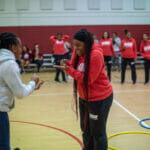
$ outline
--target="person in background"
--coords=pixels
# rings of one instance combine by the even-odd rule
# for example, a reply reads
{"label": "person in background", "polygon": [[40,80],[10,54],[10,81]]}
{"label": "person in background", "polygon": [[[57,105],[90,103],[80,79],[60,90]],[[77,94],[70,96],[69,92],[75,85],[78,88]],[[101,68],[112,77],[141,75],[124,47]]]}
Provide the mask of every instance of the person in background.
{"label": "person in background", "polygon": [[21,61],[21,73],[22,73],[26,72],[24,70],[24,66],[27,65],[27,68],[30,69],[30,59],[29,48],[27,46],[23,46],[22,56]]}
{"label": "person in background", "polygon": [[[113,99],[113,90],[108,78],[105,72],[104,58],[99,46],[96,45],[90,32],[89,33],[86,29],[82,29],[75,33],[73,41],[74,45],[74,49],[72,57],[70,63],[66,60],[62,60],[60,66],[53,66],[64,70],[68,74],[74,78],[74,85],[73,83],[74,91],[73,95],[75,99],[76,109],[76,114],[78,114],[78,106],[80,111],[80,127],[82,131],[83,144],[83,150],[108,150],[108,144],[106,132],[106,127],[109,111],[111,107]],[[78,103],[78,93],[79,95],[79,106]]]}
{"label": "person in background", "polygon": [[112,35],[112,41],[115,52],[117,56],[117,58],[114,58],[113,56],[113,71],[114,71],[118,70],[116,68],[117,65],[119,73],[121,70],[121,61],[120,50],[121,40],[118,36],[118,33],[117,32],[113,32]]}
{"label": "person in background", "polygon": [[35,49],[33,50],[29,49],[30,62],[31,63],[35,63],[35,59],[34,61],[35,55]]}
{"label": "person in background", "polygon": [[108,32],[104,32],[102,38],[99,43],[100,46],[103,50],[104,59],[107,66],[107,74],[109,78],[109,81],[111,81],[111,72],[112,60],[112,56],[113,54],[115,58],[117,57],[113,47],[112,40],[111,38],[110,40],[109,34]]}
{"label": "person in background", "polygon": [[98,45],[99,44],[99,40],[97,39],[97,35],[96,34],[92,34],[92,36],[94,40],[94,43],[95,41]]}
{"label": "person in background", "polygon": [[[72,56],[71,51],[72,51],[71,44],[67,41],[66,40],[65,45],[66,53],[64,57],[65,59],[70,60],[71,58],[71,54]],[[66,75],[67,80],[73,79],[72,78],[72,77],[68,75]]]}
{"label": "person in background", "polygon": [[34,61],[37,65],[37,71],[39,74],[40,70],[40,69],[43,63],[43,53],[40,52],[39,44],[35,43],[37,44],[34,44]]}
{"label": "person in background", "polygon": [[[50,36],[49,40],[52,42],[54,51],[55,64],[58,65],[60,65],[60,60],[65,58],[66,49],[65,48],[65,43],[69,38],[69,36],[68,35],[64,35],[60,33],[58,33],[57,36]],[[62,79],[65,84],[67,82],[65,76],[64,72],[58,68],[56,68],[56,75],[54,81],[58,83],[60,83],[59,76],[61,72],[62,75]]]}
{"label": "person in background", "polygon": [[65,48],[66,52],[65,55],[65,59],[66,59],[70,60],[71,56],[71,52],[72,50],[71,45],[67,40],[65,43]]}
{"label": "person in background", "polygon": [[20,77],[20,73],[19,68],[16,62],[16,59],[19,59],[20,55],[21,47],[21,41],[19,37],[18,37],[13,33],[7,32],[5,32],[0,34],[0,150],[10,150],[10,127],[8,113],[10,111],[14,108],[15,101],[15,97],[21,99],[28,96],[35,90],[39,89],[44,82],[45,81],[40,81],[39,77],[35,75],[32,76],[31,80],[27,85],[22,83],[22,81]]}
{"label": "person in background", "polygon": [[150,40],[148,40],[148,35],[147,34],[143,34],[143,38],[140,45],[140,55],[144,57],[144,62],[145,76],[145,84],[148,84],[149,82],[149,76],[150,62]]}
{"label": "person in background", "polygon": [[127,30],[124,30],[125,34],[125,38],[122,40],[120,48],[122,60],[121,69],[121,84],[124,84],[125,78],[126,67],[128,63],[129,63],[129,64],[131,68],[132,74],[132,78],[133,84],[136,84],[136,77],[137,79],[136,74],[135,62],[137,59],[137,48],[135,39],[131,37],[131,32]]}

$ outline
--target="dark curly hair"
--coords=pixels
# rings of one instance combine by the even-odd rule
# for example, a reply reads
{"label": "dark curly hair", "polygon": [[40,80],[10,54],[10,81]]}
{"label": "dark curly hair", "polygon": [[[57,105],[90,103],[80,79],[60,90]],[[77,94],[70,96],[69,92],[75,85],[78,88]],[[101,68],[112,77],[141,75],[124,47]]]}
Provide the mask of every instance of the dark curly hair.
{"label": "dark curly hair", "polygon": [[[84,71],[85,69],[83,81],[85,92],[84,90],[85,94],[85,100],[88,101],[88,87],[89,71],[90,57],[92,46],[94,41],[91,33],[89,32],[85,29],[83,29],[79,30],[79,31],[75,33],[74,38],[76,40],[84,42],[85,46],[85,54]],[[78,107],[77,92],[77,82],[78,81],[74,80],[74,95],[76,107],[76,113],[78,117]],[[75,60],[74,68],[77,69],[79,57],[80,56],[76,55]]]}
{"label": "dark curly hair", "polygon": [[1,48],[10,49],[12,45],[16,45],[16,47],[18,43],[18,39],[17,35],[13,34],[15,33],[8,32],[4,32],[0,34],[0,50]]}

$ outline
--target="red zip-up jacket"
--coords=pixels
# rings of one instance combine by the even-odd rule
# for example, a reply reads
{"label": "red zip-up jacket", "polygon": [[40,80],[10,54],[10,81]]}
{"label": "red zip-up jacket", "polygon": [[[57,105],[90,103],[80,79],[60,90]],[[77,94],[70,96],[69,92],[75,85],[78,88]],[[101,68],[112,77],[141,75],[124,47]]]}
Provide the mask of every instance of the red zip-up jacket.
{"label": "red zip-up jacket", "polygon": [[112,56],[113,53],[114,57],[117,57],[113,47],[112,41],[109,37],[109,39],[101,39],[99,44],[100,46],[103,50],[103,55],[106,56]]}
{"label": "red zip-up jacket", "polygon": [[[126,38],[122,40],[120,48],[122,58],[132,58],[137,59],[137,49],[136,42],[134,38],[130,38],[129,40]],[[125,46],[125,49],[123,49],[123,46]]]}
{"label": "red zip-up jacket", "polygon": [[150,60],[150,41],[149,39],[147,43],[142,40],[140,46],[140,53],[142,57],[143,55],[144,59],[149,60]]}
{"label": "red zip-up jacket", "polygon": [[94,46],[98,46],[101,53],[102,52],[103,54],[103,49],[101,48],[99,44],[96,43],[96,41],[94,41]]}
{"label": "red zip-up jacket", "polygon": [[63,39],[62,40],[58,40],[54,37],[56,36],[52,36],[48,39],[53,43],[54,55],[64,55],[66,53],[65,46],[65,41],[70,37],[67,35],[63,35]]}
{"label": "red zip-up jacket", "polygon": [[[88,100],[91,101],[96,101],[103,100],[108,97],[110,96],[113,91],[111,84],[110,85],[109,80],[105,72],[105,68],[103,55],[99,47],[94,44],[93,45],[90,58],[89,70],[88,89]],[[79,95],[81,99],[85,100],[84,87],[83,83],[84,73],[84,66],[85,56],[83,57],[79,57],[78,66],[77,65],[77,70],[75,69],[74,68],[75,59],[76,55],[76,51],[74,50],[70,63],[69,61],[67,64],[69,67],[69,69],[65,72],[74,78],[76,81],[77,79],[77,88]]]}

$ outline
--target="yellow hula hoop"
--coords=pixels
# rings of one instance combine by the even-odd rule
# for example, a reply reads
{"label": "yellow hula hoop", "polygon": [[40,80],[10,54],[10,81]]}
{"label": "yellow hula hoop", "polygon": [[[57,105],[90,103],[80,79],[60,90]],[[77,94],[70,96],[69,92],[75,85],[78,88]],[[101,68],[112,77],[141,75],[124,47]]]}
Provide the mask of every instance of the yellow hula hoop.
{"label": "yellow hula hoop", "polygon": [[[145,134],[150,135],[150,132],[146,132],[136,131],[131,131],[127,132],[122,132],[114,134],[109,136],[108,139],[110,139],[114,137],[119,135],[130,134]],[[108,148],[111,150],[120,150],[109,145]]]}

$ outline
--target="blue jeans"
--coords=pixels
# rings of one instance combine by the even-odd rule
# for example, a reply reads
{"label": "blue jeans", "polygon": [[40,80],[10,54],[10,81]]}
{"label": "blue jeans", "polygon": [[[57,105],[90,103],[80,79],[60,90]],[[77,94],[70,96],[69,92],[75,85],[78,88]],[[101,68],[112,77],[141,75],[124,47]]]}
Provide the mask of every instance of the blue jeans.
{"label": "blue jeans", "polygon": [[10,131],[9,122],[9,118],[7,112],[0,112],[0,150],[10,150]]}

